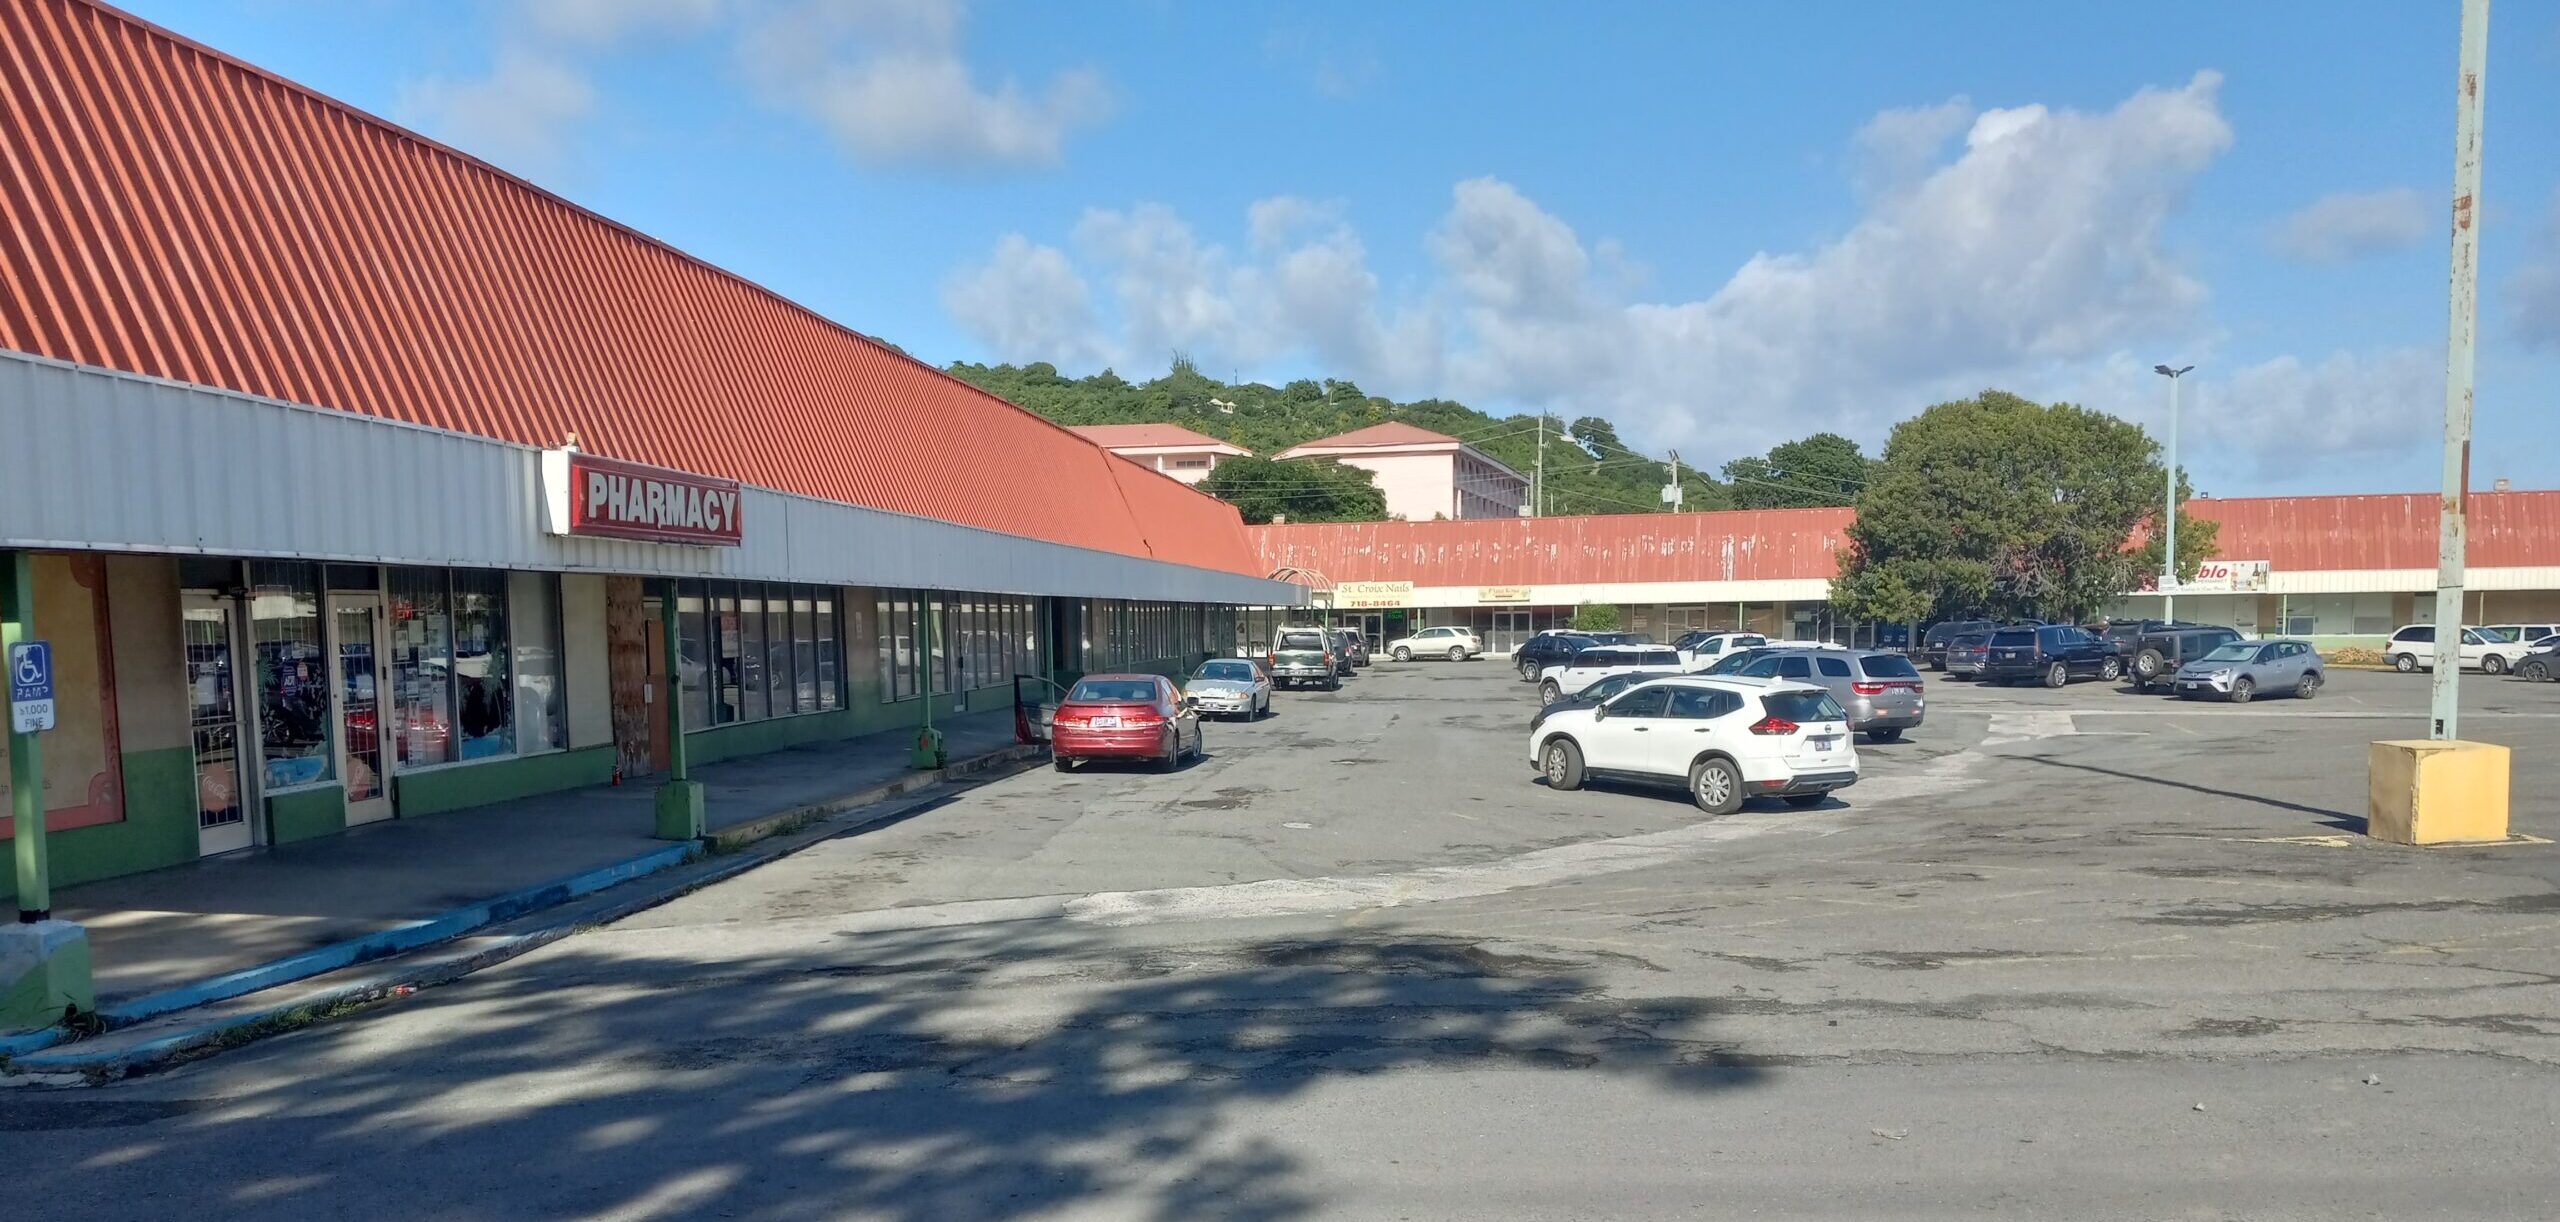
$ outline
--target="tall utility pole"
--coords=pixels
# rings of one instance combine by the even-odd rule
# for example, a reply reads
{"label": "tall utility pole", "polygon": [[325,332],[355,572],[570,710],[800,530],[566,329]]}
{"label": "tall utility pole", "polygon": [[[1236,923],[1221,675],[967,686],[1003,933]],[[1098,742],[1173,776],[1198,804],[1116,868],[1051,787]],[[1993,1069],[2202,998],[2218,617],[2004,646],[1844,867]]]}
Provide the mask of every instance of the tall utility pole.
{"label": "tall utility pole", "polygon": [[2477,283],[2477,220],[2481,175],[2482,96],[2488,0],[2463,0],[2460,19],[2454,175],[2452,194],[2448,353],[2444,422],[2430,739],[2457,740],[2459,662],[2462,635],[2469,455],[2474,398],[2474,363]]}
{"label": "tall utility pole", "polygon": [[1532,491],[1533,516],[1543,516],[1545,510],[1543,478],[1544,456],[1546,445],[1545,415],[1542,410],[1537,417],[1538,427],[1535,473],[1533,478]]}
{"label": "tall utility pole", "polygon": [[2178,433],[2179,395],[2182,376],[2195,367],[2189,365],[2174,369],[2165,364],[2155,365],[2155,372],[2169,379],[2170,397],[2164,506],[2164,559],[2160,583],[2164,601],[2162,620],[2174,621],[2174,591],[2177,581],[2176,525],[2178,512]]}

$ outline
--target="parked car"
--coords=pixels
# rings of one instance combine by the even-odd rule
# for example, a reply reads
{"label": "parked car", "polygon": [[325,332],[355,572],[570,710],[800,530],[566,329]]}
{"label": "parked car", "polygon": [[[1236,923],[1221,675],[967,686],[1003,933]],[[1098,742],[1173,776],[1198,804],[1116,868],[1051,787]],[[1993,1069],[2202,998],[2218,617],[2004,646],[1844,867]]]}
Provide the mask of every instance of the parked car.
{"label": "parked car", "polygon": [[1673,677],[1659,672],[1647,671],[1630,671],[1606,676],[1586,686],[1581,692],[1564,697],[1552,703],[1543,704],[1531,723],[1533,729],[1545,718],[1555,711],[1573,707],[1587,707],[1610,699],[1633,685]]}
{"label": "parked car", "polygon": [[2137,647],[2139,639],[2143,634],[2168,629],[2200,626],[2187,621],[2167,621],[2156,619],[2114,619],[2099,621],[2083,626],[2084,631],[2107,640],[2118,647],[2120,656],[2130,659]]}
{"label": "parked car", "polygon": [[1750,632],[1710,632],[1701,630],[1685,633],[1673,640],[1672,646],[1681,656],[1684,669],[1695,671],[1704,670],[1727,654],[1740,649],[1753,648],[1769,643],[1764,635]]}
{"label": "parked car", "polygon": [[1347,676],[1353,675],[1358,667],[1369,664],[1369,653],[1363,634],[1355,628],[1335,628],[1330,630],[1335,648],[1337,666],[1340,674]]}
{"label": "parked car", "polygon": [[1313,626],[1288,626],[1276,630],[1273,648],[1265,660],[1277,685],[1285,687],[1317,686],[1329,690],[1340,690],[1341,680],[1333,644],[1325,629]]}
{"label": "parked car", "polygon": [[[2503,674],[2523,659],[2529,648],[2525,643],[2491,638],[2478,629],[2464,628],[2459,648],[2460,666],[2466,669],[2479,669],[2491,675]],[[2435,625],[2407,625],[2395,631],[2384,647],[2385,661],[2403,673],[2433,669],[2436,634]]]}
{"label": "parked car", "polygon": [[2174,676],[2174,691],[2181,699],[2216,695],[2235,703],[2247,703],[2259,695],[2292,695],[2306,699],[2315,696],[2326,679],[2319,655],[2308,643],[2295,640],[2238,640],[2226,644],[2181,667]]}
{"label": "parked car", "polygon": [[1973,632],[1956,637],[1947,642],[1942,669],[1947,675],[1980,678],[1987,662],[1990,632]]}
{"label": "parked car", "polygon": [[1679,654],[1668,646],[1594,646],[1542,671],[1539,689],[1541,703],[1550,703],[1578,693],[1595,681],[1611,674],[1633,671],[1674,675],[1682,671]]}
{"label": "parked car", "polygon": [[1529,761],[1553,790],[1570,791],[1595,778],[1682,785],[1700,808],[1711,814],[1732,813],[1750,796],[1779,796],[1792,806],[1811,806],[1859,779],[1859,762],[1844,710],[1820,687],[1781,681],[1683,675],[1635,684],[1608,701],[1551,712],[1529,733]]}
{"label": "parked car", "polygon": [[1202,715],[1242,716],[1250,721],[1270,713],[1274,686],[1270,678],[1253,661],[1242,659],[1212,659],[1202,663],[1184,684],[1184,694],[1193,700]]}
{"label": "parked car", "polygon": [[1513,658],[1522,682],[1535,682],[1545,667],[1557,664],[1595,643],[1588,634],[1568,631],[1540,632],[1521,644],[1514,652]]}
{"label": "parked car", "polygon": [[1945,670],[1948,645],[1954,638],[1979,633],[1987,633],[2001,626],[1997,621],[1975,619],[1946,621],[1931,626],[1922,634],[1920,649],[1914,660],[1933,670]]}
{"label": "parked car", "polygon": [[1086,675],[1073,686],[1053,716],[1050,734],[1054,768],[1067,773],[1079,761],[1114,759],[1151,761],[1161,771],[1171,771],[1184,760],[1202,754],[1204,743],[1196,703],[1177,692],[1172,682],[1162,676],[1141,674]]}
{"label": "parked car", "polygon": [[1777,651],[1774,647],[1763,645],[1729,652],[1708,667],[1695,673],[1709,675],[1726,675],[1737,674],[1759,659]]}
{"label": "parked car", "polygon": [[1744,677],[1810,682],[1827,689],[1845,711],[1853,732],[1866,732],[1872,742],[1891,742],[1923,722],[1925,703],[1922,678],[1912,662],[1898,651],[1872,650],[1773,648],[1738,671]]}
{"label": "parked car", "polygon": [[2496,640],[2533,646],[2543,638],[2560,634],[2560,627],[2549,623],[2535,624],[2504,623],[2478,626],[2477,632]]}
{"label": "parked car", "polygon": [[2244,638],[2237,630],[2229,627],[2201,625],[2171,625],[2138,633],[2131,643],[2123,665],[2136,691],[2145,692],[2166,681],[2187,663],[2198,659],[2225,645]]}
{"label": "parked car", "polygon": [[2560,679],[2560,634],[2543,638],[2535,643],[2534,649],[2517,662],[2513,672],[2517,677],[2532,681]]}
{"label": "parked car", "polygon": [[1435,626],[1422,629],[1410,635],[1387,643],[1387,653],[1398,662],[1410,661],[1417,656],[1438,656],[1453,661],[1461,661],[1480,656],[1484,652],[1480,642],[1471,629],[1455,626]]}
{"label": "parked car", "polygon": [[1589,633],[1594,643],[1616,645],[1649,645],[1657,643],[1649,633],[1636,631],[1600,631]]}
{"label": "parked car", "polygon": [[2123,661],[2114,644],[2071,625],[2040,625],[2002,628],[1990,634],[1983,676],[1989,682],[2003,684],[2033,680],[2053,688],[2063,687],[2071,678],[2094,678],[2111,682],[2122,674]]}

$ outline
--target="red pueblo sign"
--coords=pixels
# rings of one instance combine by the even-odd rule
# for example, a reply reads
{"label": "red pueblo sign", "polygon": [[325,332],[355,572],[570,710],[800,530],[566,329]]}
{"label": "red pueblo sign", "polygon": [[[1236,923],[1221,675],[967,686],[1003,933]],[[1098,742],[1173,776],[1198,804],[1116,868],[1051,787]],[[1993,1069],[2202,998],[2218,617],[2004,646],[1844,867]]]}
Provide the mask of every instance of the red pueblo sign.
{"label": "red pueblo sign", "polygon": [[570,451],[550,451],[543,455],[552,533],[710,546],[737,546],[742,541],[740,484],[732,481]]}

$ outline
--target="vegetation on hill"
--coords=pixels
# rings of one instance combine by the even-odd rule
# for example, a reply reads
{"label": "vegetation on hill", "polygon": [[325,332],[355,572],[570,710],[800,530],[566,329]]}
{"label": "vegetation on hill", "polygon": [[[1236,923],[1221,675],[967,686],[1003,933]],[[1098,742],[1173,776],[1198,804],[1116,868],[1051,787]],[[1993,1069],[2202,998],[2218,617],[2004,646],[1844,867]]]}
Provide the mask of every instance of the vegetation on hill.
{"label": "vegetation on hill", "polygon": [[1385,518],[1385,499],[1371,472],[1327,459],[1280,461],[1258,457],[1227,457],[1199,483],[1200,489],[1234,505],[1248,524],[1267,524],[1282,516],[1297,522],[1374,521]]}
{"label": "vegetation on hill", "polygon": [[[1538,465],[1540,416],[1496,417],[1450,400],[1430,399],[1401,403],[1368,394],[1347,380],[1298,380],[1279,387],[1256,383],[1231,384],[1212,379],[1178,356],[1165,376],[1137,384],[1108,371],[1070,379],[1045,362],[1026,365],[954,363],[948,372],[1052,420],[1071,425],[1166,422],[1193,429],[1268,457],[1297,444],[1388,421],[1401,421],[1457,438],[1527,476]],[[1550,413],[1544,417],[1546,514],[1653,512],[1662,510],[1661,489],[1669,480],[1668,462],[1626,447],[1609,421],[1592,415],[1570,419]],[[1738,501],[1725,483],[1683,464],[1681,478],[1685,510],[1734,508]],[[1855,489],[1844,489],[1832,503],[1845,505]]]}

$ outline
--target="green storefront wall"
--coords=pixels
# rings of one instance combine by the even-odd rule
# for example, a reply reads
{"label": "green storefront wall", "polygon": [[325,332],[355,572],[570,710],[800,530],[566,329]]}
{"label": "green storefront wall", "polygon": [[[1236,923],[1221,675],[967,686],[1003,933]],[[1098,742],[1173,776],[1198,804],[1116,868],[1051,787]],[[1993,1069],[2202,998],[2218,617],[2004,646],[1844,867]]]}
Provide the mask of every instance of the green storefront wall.
{"label": "green storefront wall", "polygon": [[[119,753],[126,818],[114,822],[48,833],[52,881],[55,888],[183,863],[198,856],[193,756],[190,748]],[[0,871],[0,891],[15,899],[14,873]]]}

